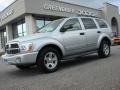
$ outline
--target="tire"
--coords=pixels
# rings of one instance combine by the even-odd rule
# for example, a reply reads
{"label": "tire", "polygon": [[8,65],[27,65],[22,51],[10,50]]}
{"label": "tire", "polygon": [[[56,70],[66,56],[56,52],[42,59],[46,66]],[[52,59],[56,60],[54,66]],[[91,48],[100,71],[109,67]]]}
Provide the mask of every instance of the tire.
{"label": "tire", "polygon": [[17,68],[21,70],[31,69],[29,68],[32,66],[28,66],[20,65],[16,65]]}
{"label": "tire", "polygon": [[101,58],[105,58],[110,56],[111,48],[110,50],[110,45],[108,41],[102,41],[102,42],[99,48],[98,52],[98,56]]}
{"label": "tire", "polygon": [[39,54],[37,60],[37,65],[39,70],[49,73],[57,71],[59,67],[60,61],[60,56],[59,52],[55,49],[51,47],[47,47],[43,49]]}

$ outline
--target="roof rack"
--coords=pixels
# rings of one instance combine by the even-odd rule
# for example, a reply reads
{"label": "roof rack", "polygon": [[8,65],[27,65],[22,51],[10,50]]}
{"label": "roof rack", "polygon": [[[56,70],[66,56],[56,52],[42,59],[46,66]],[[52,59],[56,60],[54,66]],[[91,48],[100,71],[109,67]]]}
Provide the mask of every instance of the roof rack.
{"label": "roof rack", "polygon": [[91,17],[98,18],[100,17],[89,15],[83,15],[77,14],[78,17]]}

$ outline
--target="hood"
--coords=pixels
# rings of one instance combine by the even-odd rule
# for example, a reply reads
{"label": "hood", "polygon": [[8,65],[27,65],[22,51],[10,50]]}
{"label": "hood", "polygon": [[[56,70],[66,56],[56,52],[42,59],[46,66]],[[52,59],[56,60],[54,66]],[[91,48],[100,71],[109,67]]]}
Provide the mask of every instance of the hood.
{"label": "hood", "polygon": [[13,42],[22,42],[29,41],[35,39],[43,38],[51,36],[51,33],[35,33],[35,34],[24,36],[26,37],[21,37],[8,42],[8,43]]}

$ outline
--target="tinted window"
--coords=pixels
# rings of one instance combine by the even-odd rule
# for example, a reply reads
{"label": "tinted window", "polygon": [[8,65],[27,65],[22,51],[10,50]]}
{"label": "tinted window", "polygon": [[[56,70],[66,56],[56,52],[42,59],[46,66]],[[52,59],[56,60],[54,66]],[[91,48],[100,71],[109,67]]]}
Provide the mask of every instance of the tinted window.
{"label": "tinted window", "polygon": [[72,28],[65,31],[67,31],[80,30],[82,30],[81,26],[78,19],[76,18],[72,19],[70,19],[65,23],[63,27],[66,27],[67,26]]}
{"label": "tinted window", "polygon": [[98,19],[96,19],[97,23],[98,23],[100,28],[107,28],[107,24],[102,20]]}
{"label": "tinted window", "polygon": [[94,21],[92,20],[94,19],[88,18],[81,18],[82,21],[84,25],[85,29],[96,29],[97,27]]}

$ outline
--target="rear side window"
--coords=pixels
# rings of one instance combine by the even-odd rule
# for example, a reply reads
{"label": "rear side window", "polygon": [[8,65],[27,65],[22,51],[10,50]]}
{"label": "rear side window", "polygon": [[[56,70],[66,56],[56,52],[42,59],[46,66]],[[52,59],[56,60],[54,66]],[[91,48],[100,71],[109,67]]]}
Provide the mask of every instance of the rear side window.
{"label": "rear side window", "polygon": [[89,18],[81,18],[82,21],[84,25],[85,29],[97,29],[97,27],[93,19]]}
{"label": "rear side window", "polygon": [[108,28],[107,24],[102,20],[98,19],[96,19],[97,23],[98,23],[100,28]]}

